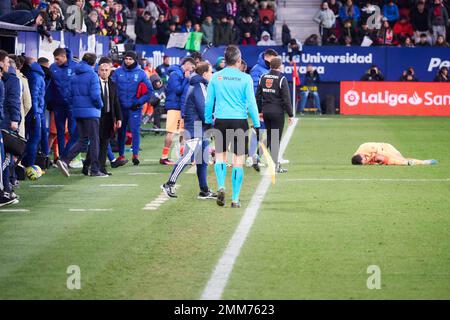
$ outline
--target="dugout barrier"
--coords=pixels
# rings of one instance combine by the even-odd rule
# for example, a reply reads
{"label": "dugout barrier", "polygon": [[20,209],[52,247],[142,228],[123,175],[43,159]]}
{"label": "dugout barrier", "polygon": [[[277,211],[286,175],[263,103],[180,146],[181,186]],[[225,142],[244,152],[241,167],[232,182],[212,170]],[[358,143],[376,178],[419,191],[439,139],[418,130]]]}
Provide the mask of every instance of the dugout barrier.
{"label": "dugout barrier", "polygon": [[110,54],[110,41],[109,37],[104,36],[81,34],[76,34],[65,31],[60,31],[50,32],[53,40],[50,44],[45,38],[43,39],[36,31],[19,31],[14,35],[15,41],[14,50],[9,50],[9,52],[14,52],[19,55],[24,53],[28,56],[36,58],[41,57],[46,57],[53,63],[53,50],[59,47],[63,46],[70,49],[74,57],[81,57],[86,52],[93,52],[97,54],[97,56],[105,56]]}

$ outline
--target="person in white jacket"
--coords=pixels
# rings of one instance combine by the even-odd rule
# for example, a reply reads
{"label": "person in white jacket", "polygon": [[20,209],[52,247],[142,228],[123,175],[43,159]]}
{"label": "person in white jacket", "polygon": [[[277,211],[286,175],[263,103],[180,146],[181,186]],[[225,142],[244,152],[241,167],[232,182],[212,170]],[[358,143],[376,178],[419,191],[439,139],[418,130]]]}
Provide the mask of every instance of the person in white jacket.
{"label": "person in white jacket", "polygon": [[328,38],[330,34],[332,29],[335,25],[336,19],[334,12],[330,9],[327,2],[323,2],[321,6],[321,8],[314,17],[313,20],[319,24],[319,30],[322,40],[322,44]]}
{"label": "person in white jacket", "polygon": [[157,5],[152,1],[148,1],[144,11],[150,12],[151,17],[153,17],[155,21],[157,21],[160,13],[159,12]]}
{"label": "person in white jacket", "polygon": [[261,40],[257,42],[257,46],[274,46],[276,45],[275,41],[271,40],[270,35],[267,31],[263,31],[261,35]]}

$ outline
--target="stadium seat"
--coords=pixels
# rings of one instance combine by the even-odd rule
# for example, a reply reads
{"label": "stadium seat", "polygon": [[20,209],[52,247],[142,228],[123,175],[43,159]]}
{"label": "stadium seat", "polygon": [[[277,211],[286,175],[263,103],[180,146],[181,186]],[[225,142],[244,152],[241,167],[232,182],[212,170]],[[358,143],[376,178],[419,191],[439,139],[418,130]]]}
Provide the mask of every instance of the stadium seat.
{"label": "stadium seat", "polygon": [[183,23],[185,21],[186,15],[186,10],[185,8],[175,7],[173,8],[171,8],[171,15],[174,16],[178,16],[180,20],[180,23]]}
{"label": "stadium seat", "polygon": [[259,11],[259,15],[261,22],[266,15],[269,19],[271,23],[275,23],[274,22],[275,15],[273,10],[269,9],[260,9]]}
{"label": "stadium seat", "polygon": [[183,0],[172,0],[172,5],[175,7],[182,7],[183,5]]}
{"label": "stadium seat", "polygon": [[399,13],[400,17],[403,16],[409,17],[408,18],[409,20],[410,16],[410,9],[408,8],[401,8],[400,10],[399,8]]}

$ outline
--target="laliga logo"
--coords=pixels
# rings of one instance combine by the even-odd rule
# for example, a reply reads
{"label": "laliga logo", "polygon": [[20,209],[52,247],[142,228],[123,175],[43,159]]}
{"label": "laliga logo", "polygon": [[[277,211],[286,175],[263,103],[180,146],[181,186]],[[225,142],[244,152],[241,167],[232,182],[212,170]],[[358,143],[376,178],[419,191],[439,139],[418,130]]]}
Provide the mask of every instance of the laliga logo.
{"label": "laliga logo", "polygon": [[347,105],[352,106],[356,106],[359,102],[360,98],[358,92],[357,92],[353,90],[349,90],[344,96],[344,101]]}
{"label": "laliga logo", "polygon": [[422,100],[418,95],[417,92],[414,92],[413,96],[408,99],[408,102],[413,105],[419,105],[423,102],[423,98]]}

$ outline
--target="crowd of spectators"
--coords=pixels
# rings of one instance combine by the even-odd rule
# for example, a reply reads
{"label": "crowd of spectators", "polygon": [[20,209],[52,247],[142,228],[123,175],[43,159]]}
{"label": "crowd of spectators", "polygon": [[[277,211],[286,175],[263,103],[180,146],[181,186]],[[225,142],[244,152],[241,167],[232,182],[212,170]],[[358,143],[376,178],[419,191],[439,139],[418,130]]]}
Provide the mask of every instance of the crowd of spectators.
{"label": "crowd of spectators", "polygon": [[165,7],[165,1],[147,1],[145,7],[141,8],[138,7],[135,27],[136,43],[143,44],[167,44],[171,34],[179,32],[203,32],[202,44],[225,45],[233,44],[248,45],[273,45],[273,25],[275,14],[275,1],[239,0],[175,0],[169,1],[170,7]]}
{"label": "crowd of spectators", "polygon": [[123,0],[106,0],[101,2],[92,0],[7,0],[2,2],[3,6],[0,9],[0,21],[36,27],[38,32],[52,41],[49,31],[55,31],[66,30],[75,33],[97,34],[111,37],[111,40],[117,43],[123,43],[127,41],[128,37],[126,33],[127,25],[127,19],[132,15],[127,6],[129,1]]}
{"label": "crowd of spectators", "polygon": [[[42,36],[46,36],[51,42],[50,31],[68,30],[74,33],[84,33],[108,36],[116,43],[124,43],[135,42],[141,44],[167,44],[170,34],[178,32],[203,32],[203,43],[218,45],[238,44],[247,45],[273,45],[273,25],[276,6],[274,0],[107,0],[100,1],[96,0],[5,0],[0,6],[0,21],[36,27]],[[135,21],[135,39],[130,39],[130,35],[127,31],[130,21]]]}
{"label": "crowd of spectators", "polygon": [[319,29],[322,45],[364,45],[401,46],[405,47],[424,46],[448,46],[450,21],[450,0],[345,0],[341,2],[337,0],[327,0],[322,3],[320,9],[312,19],[319,24]]}

